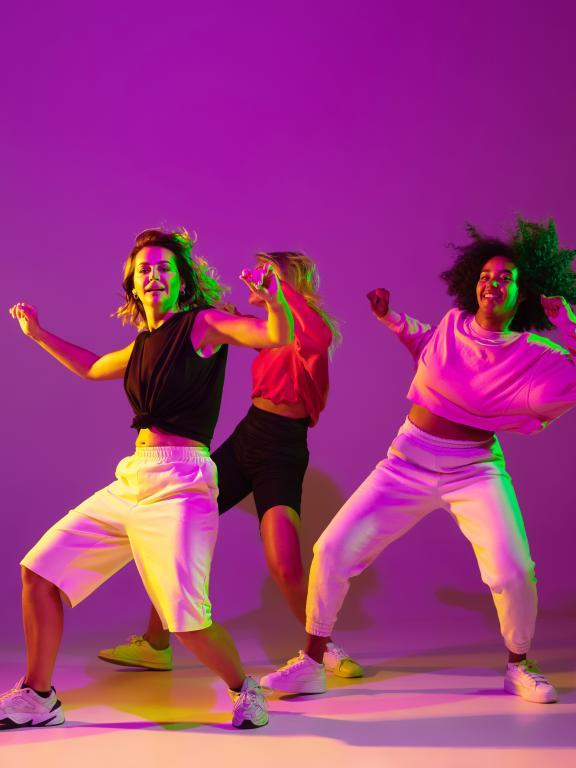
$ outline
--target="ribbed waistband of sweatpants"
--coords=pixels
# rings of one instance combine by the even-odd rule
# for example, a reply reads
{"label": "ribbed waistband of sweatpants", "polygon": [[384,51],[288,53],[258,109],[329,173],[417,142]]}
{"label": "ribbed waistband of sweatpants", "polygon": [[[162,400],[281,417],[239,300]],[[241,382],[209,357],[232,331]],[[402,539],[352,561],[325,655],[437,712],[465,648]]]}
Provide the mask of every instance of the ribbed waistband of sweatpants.
{"label": "ribbed waistband of sweatpants", "polygon": [[134,454],[135,458],[145,461],[164,462],[185,462],[196,463],[211,460],[209,448],[202,446],[137,446]]}

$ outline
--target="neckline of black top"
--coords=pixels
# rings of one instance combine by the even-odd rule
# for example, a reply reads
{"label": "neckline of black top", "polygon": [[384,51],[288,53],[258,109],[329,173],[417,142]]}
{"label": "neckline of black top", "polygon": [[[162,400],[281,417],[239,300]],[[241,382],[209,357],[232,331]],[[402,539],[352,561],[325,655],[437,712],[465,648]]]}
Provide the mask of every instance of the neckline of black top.
{"label": "neckline of black top", "polygon": [[145,328],[144,332],[150,335],[154,334],[155,332],[159,331],[169,324],[173,320],[182,316],[188,314],[188,311],[181,311],[176,313],[170,317],[159,326],[151,330]]}

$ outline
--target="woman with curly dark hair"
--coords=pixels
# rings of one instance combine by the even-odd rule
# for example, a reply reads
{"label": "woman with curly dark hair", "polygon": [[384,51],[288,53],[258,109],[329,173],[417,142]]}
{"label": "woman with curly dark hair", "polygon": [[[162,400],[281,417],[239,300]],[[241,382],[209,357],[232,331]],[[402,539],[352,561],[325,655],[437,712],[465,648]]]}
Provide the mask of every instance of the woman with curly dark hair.
{"label": "woman with curly dark hair", "polygon": [[71,607],[79,603],[127,563],[134,559],[145,588],[163,622],[197,658],[227,683],[234,705],[233,726],[252,729],[268,723],[267,705],[255,681],[246,675],[231,636],[212,619],[209,586],[210,567],[218,530],[217,471],[208,451],[219,413],[229,343],[250,348],[272,348],[289,344],[293,338],[293,318],[278,280],[270,267],[243,277],[251,291],[258,295],[267,309],[267,319],[234,316],[214,308],[222,289],[207,264],[192,257],[193,240],[185,233],[152,229],[139,234],[124,267],[124,303],[115,314],[139,329],[135,339],[122,349],[99,356],[50,333],[40,325],[36,308],[21,301],[9,310],[24,334],[76,375],[94,381],[123,378],[126,394],[135,415],[131,426],[137,430],[135,453],[118,463],[115,482],[98,491],[53,525],[22,560],[23,610],[27,657],[26,674],[12,689],[0,697],[0,729],[63,724],[64,713],[51,682],[63,628],[62,597]]}
{"label": "woman with curly dark hair", "polygon": [[[385,458],[344,505],[316,543],[308,590],[306,652],[260,681],[262,685],[293,693],[322,692],[326,687],[322,656],[326,636],[331,634],[351,579],[367,568],[382,551],[433,510],[441,507],[450,513],[474,549],[482,579],[491,590],[509,656],[504,683],[505,690],[532,702],[556,702],[558,693],[527,657],[534,631],[537,606],[535,575],[521,514],[495,431],[506,430],[530,434],[541,430],[576,403],[576,318],[568,303],[576,303],[576,276],[570,267],[575,251],[559,250],[553,223],[543,226],[519,220],[516,232],[510,243],[483,237],[470,227],[471,243],[459,249],[453,267],[442,274],[458,308],[450,310],[435,328],[389,309],[389,291],[379,288],[368,294],[374,315],[410,350],[416,364],[416,373],[407,395],[413,406]],[[526,330],[555,327],[562,331],[566,349]]]}

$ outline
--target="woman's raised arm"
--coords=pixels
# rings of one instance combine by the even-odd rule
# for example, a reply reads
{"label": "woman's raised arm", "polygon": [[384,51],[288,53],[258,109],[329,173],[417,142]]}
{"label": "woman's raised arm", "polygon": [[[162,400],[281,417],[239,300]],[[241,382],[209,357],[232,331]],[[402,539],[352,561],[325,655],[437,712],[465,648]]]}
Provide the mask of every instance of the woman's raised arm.
{"label": "woman's raised arm", "polygon": [[199,316],[199,328],[193,331],[194,348],[201,349],[215,348],[223,344],[231,344],[259,349],[282,346],[292,342],[294,338],[294,322],[292,314],[284,296],[278,279],[270,267],[250,273],[246,270],[241,276],[252,292],[260,296],[266,307],[268,314],[267,320],[246,316],[240,316],[212,309],[204,310]]}
{"label": "woman's raised arm", "polygon": [[372,310],[378,320],[395,333],[401,342],[410,352],[416,363],[421,353],[434,331],[434,327],[429,324],[421,322],[403,313],[399,313],[391,309],[389,304],[390,292],[384,288],[377,288],[367,294]]}
{"label": "woman's raised arm", "polygon": [[32,305],[21,302],[11,307],[9,311],[11,316],[17,320],[23,333],[30,338],[68,369],[82,378],[93,380],[109,380],[123,377],[133,346],[133,342],[124,348],[101,356],[67,341],[46,330],[40,326],[38,319],[38,310]]}

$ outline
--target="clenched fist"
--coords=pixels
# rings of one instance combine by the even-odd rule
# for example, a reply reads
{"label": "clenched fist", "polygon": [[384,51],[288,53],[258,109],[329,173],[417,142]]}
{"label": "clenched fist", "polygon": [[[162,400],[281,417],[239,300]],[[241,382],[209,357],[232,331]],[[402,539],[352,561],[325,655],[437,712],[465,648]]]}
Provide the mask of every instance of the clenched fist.
{"label": "clenched fist", "polygon": [[384,317],[388,313],[389,309],[390,292],[384,288],[378,288],[371,291],[366,295],[370,303],[372,310],[376,316],[380,319]]}
{"label": "clenched fist", "polygon": [[38,321],[38,312],[35,306],[22,302],[20,302],[12,306],[9,310],[10,315],[19,322],[20,327],[23,333],[33,339],[41,328]]}
{"label": "clenched fist", "polygon": [[567,330],[576,324],[576,316],[565,298],[561,296],[554,296],[550,297],[542,296],[540,298],[543,309],[548,319],[555,327],[563,330]]}

